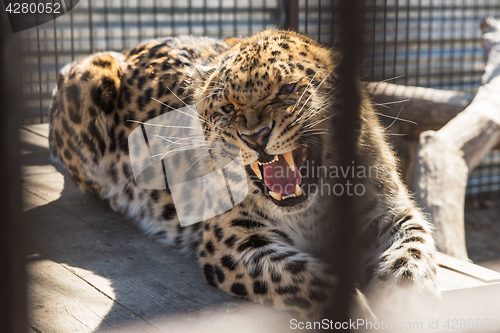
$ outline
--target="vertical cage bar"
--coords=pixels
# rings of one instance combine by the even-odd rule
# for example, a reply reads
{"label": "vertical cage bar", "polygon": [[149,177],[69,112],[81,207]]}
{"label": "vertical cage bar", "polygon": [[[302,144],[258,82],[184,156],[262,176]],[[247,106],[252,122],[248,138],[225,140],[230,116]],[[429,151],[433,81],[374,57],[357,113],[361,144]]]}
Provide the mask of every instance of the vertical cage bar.
{"label": "vertical cage bar", "polygon": [[141,4],[140,0],[138,0],[137,3],[137,20],[138,38],[138,42],[141,42],[142,40],[142,30],[141,13]]}
{"label": "vertical cage bar", "polygon": [[[23,61],[22,42],[21,33],[18,33],[17,47],[18,47],[19,56],[18,58],[19,62],[18,66],[19,70],[19,86],[20,96],[22,96],[23,92]],[[25,111],[23,98],[19,98],[19,104],[22,116],[23,124],[25,124],[25,120],[26,116]]]}
{"label": "vertical cage bar", "polygon": [[126,43],[125,24],[125,7],[124,0],[120,0],[120,14],[121,34],[121,39],[122,49],[123,51],[126,47]]}
{"label": "vertical cage bar", "polygon": [[[461,90],[464,90],[465,86],[465,82],[466,70],[465,51],[466,41],[465,30],[462,30],[460,42],[460,57],[462,64],[462,75],[461,73],[460,78],[459,85]],[[467,18],[466,13],[468,8],[465,8],[465,6],[463,6],[462,13],[462,19],[463,25],[467,25]]]}
{"label": "vertical cage bar", "polygon": [[42,79],[41,60],[40,39],[39,29],[38,22],[38,15],[36,21],[37,22],[36,31],[37,47],[38,67],[38,75],[39,81],[38,79],[39,93],[39,105],[40,119],[40,123],[43,123],[43,105],[42,84]]}
{"label": "vertical cage bar", "polygon": [[[305,0],[305,32],[307,35],[308,31],[308,27],[309,11],[309,0]],[[333,23],[333,18],[332,21]]]}
{"label": "vertical cage bar", "polygon": [[387,1],[389,0],[384,0],[384,10],[383,29],[383,52],[382,71],[382,80],[386,80],[386,46],[387,26]]}
{"label": "vertical cage bar", "polygon": [[[366,15],[365,17],[366,0],[362,0],[361,3],[361,30],[363,34],[363,38],[365,41],[365,31],[366,27],[365,25],[365,21]],[[365,61],[366,56],[365,51],[366,53],[365,47],[365,43],[362,43],[361,48],[361,54],[363,62],[363,66],[361,66],[361,79],[365,79],[365,73],[364,75],[365,69]]]}
{"label": "vertical cage bar", "polygon": [[206,19],[207,13],[207,0],[203,0],[202,11],[202,17],[203,35],[205,35],[206,37],[207,33],[207,17]]}
{"label": "vertical cage bar", "polygon": [[9,82],[19,71],[17,60],[18,54],[3,51],[16,46],[12,45],[15,38],[4,20],[0,25],[0,84],[0,104],[2,108],[0,115],[0,158],[2,162],[0,166],[0,181],[2,188],[0,195],[0,210],[2,214],[2,231],[0,235],[0,331],[12,333],[24,333],[34,329],[28,328],[26,270],[27,249],[24,230],[29,226],[23,220],[25,216],[22,212],[22,200],[20,180],[20,162],[19,129],[17,115],[17,102],[21,99],[17,87],[17,83]]}
{"label": "vertical cage bar", "polygon": [[54,39],[54,54],[56,81],[57,81],[59,69],[58,52],[58,47],[57,42],[58,44],[57,33],[57,27],[56,18],[54,17],[53,21]]}
{"label": "vertical cage bar", "polygon": [[451,15],[450,28],[452,28],[450,34],[450,57],[449,61],[450,67],[449,73],[447,73],[448,89],[455,89],[456,86],[454,82],[454,75],[456,64],[456,56],[455,52],[456,44],[456,34],[458,30],[457,27],[457,11],[453,6],[450,7]]}
{"label": "vertical cage bar", "polygon": [[218,13],[218,32],[219,38],[222,38],[222,0],[219,0]]}
{"label": "vertical cage bar", "polygon": [[237,0],[233,0],[233,32],[233,36],[237,36]]}
{"label": "vertical cage bar", "polygon": [[393,66],[393,71],[394,83],[396,83],[397,77],[396,79],[397,73],[397,60],[398,58],[397,51],[399,28],[399,0],[395,0],[395,25],[394,48],[394,52],[393,59],[394,57]]}
{"label": "vertical cage bar", "polygon": [[[74,61],[75,59],[74,40],[74,19],[73,14],[74,10],[71,10],[70,13],[70,30],[71,48],[71,60]],[[73,0],[70,0],[72,8],[73,8]]]}
{"label": "vertical cage bar", "polygon": [[432,61],[433,36],[432,32],[433,28],[433,0],[430,0],[429,7],[429,23],[428,38],[428,42],[427,63],[427,87],[431,87],[432,85],[431,73]]}
{"label": "vertical cage bar", "polygon": [[418,0],[418,16],[417,21],[418,19],[417,26],[417,43],[416,64],[416,86],[419,86],[420,78],[420,62],[421,42],[422,44],[421,37],[421,30],[422,24],[421,26],[422,16],[422,0]]}
{"label": "vertical cage bar", "polygon": [[175,0],[171,0],[171,26],[172,36],[175,36],[176,34],[175,13],[175,8],[176,10],[175,4]]}
{"label": "vertical cage bar", "polygon": [[153,20],[154,34],[154,38],[158,38],[158,0],[153,0]]}
{"label": "vertical cage bar", "polygon": [[89,37],[90,53],[92,53],[94,48],[93,47],[93,30],[92,11],[92,3],[91,5],[92,0],[88,0],[88,13],[89,31]]}
{"label": "vertical cage bar", "polygon": [[440,37],[440,46],[439,67],[439,83],[438,85],[441,89],[444,85],[444,78],[445,48],[445,40],[444,35],[443,37],[446,27],[446,8],[443,4],[441,10],[441,15],[442,33]]}
{"label": "vertical cage bar", "polygon": [[262,17],[263,19],[263,27],[264,29],[267,28],[267,0],[263,0],[262,7],[263,5],[263,13]]}
{"label": "vertical cage bar", "polygon": [[[340,23],[342,27],[342,37],[345,39],[341,42],[343,55],[338,70],[340,102],[338,106],[339,114],[332,123],[336,130],[337,142],[341,142],[338,147],[340,165],[357,165],[357,150],[356,143],[359,136],[361,121],[360,117],[361,101],[357,85],[356,77],[360,62],[360,53],[362,41],[362,36],[358,13],[358,1],[348,0],[341,0],[340,5]],[[332,201],[332,205],[339,216],[339,221],[352,221],[352,223],[336,223],[336,237],[327,251],[329,264],[338,269],[338,282],[334,292],[334,298],[331,304],[332,311],[329,318],[336,322],[349,322],[349,314],[351,297],[354,293],[354,282],[352,268],[353,250],[352,242],[356,233],[357,224],[355,210],[356,204],[354,196],[344,195],[337,196],[335,202]],[[340,183],[356,182],[351,175],[347,175]],[[350,331],[348,327],[345,331]]]}
{"label": "vertical cage bar", "polygon": [[[471,74],[472,76],[474,72],[474,63],[482,61],[483,57],[483,54],[479,52],[474,52],[472,58]],[[478,23],[475,24],[479,24],[480,20],[479,15],[479,6],[475,6],[474,11],[474,21]],[[472,79],[471,82],[471,84],[478,85],[477,82],[477,78],[476,80]]]}
{"label": "vertical cage bar", "polygon": [[406,34],[405,47],[406,45],[405,54],[405,85],[409,84],[408,83],[409,71],[409,58],[410,38],[410,0],[407,0],[406,9]]}
{"label": "vertical cage bar", "polygon": [[[334,25],[335,19],[335,1],[331,1],[330,6],[331,4],[331,11],[330,9],[331,17],[331,45],[334,46],[336,40],[335,35],[335,23]],[[362,55],[362,50],[361,53]]]}
{"label": "vertical cage bar", "polygon": [[192,33],[192,0],[188,0],[187,7],[187,16],[188,34],[191,35]]}
{"label": "vertical cage bar", "polygon": [[321,0],[319,0],[318,3],[318,36],[317,41],[321,43],[321,17],[322,11]]}
{"label": "vertical cage bar", "polygon": [[108,1],[110,0],[104,0],[103,5],[104,27],[105,31],[104,30],[105,36],[105,49],[109,51],[109,14]]}
{"label": "vertical cage bar", "polygon": [[372,70],[371,77],[371,81],[375,81],[375,62],[376,34],[376,0],[373,0],[373,6],[372,10],[373,10],[372,16],[373,14],[372,31],[372,65],[371,72]]}
{"label": "vertical cage bar", "polygon": [[252,30],[253,32],[252,25],[252,1],[249,1],[248,4],[248,34],[251,35],[252,35]]}
{"label": "vertical cage bar", "polygon": [[296,31],[298,31],[299,22],[298,18],[298,14],[299,4],[298,0],[289,0],[285,1],[285,29]]}

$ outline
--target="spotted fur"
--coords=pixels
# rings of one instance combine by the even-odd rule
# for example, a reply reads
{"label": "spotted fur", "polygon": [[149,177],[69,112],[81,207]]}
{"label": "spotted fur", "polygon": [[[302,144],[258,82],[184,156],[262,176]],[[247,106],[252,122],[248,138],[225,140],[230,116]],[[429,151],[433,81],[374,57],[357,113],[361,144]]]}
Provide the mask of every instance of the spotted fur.
{"label": "spotted fur", "polygon": [[[267,162],[277,155],[301,148],[309,159],[321,165],[335,165],[337,146],[331,120],[336,115],[335,104],[329,103],[338,88],[336,69],[330,51],[307,37],[288,31],[267,30],[249,38],[221,41],[205,38],[172,38],[144,43],[124,53],[107,52],[92,55],[62,69],[50,111],[50,149],[67,167],[70,177],[80,187],[110,201],[111,208],[134,218],[147,233],[186,252],[197,252],[207,283],[230,294],[299,314],[307,318],[320,318],[329,302],[336,284],[335,267],[327,267],[321,256],[333,235],[335,223],[349,223],[327,213],[336,196],[320,195],[312,191],[292,205],[279,205],[248,165],[254,161]],[[356,260],[356,281],[359,288],[354,296],[356,305],[369,313],[362,291],[378,311],[400,309],[411,300],[435,303],[439,297],[436,281],[435,249],[430,226],[411,200],[397,173],[396,161],[366,95],[362,92],[362,129],[358,144],[361,165],[376,166],[377,176],[362,179],[366,192],[357,201],[359,216],[358,254]],[[188,227],[181,228],[169,189],[147,190],[136,185],[131,168],[128,136],[138,125],[133,121],[145,122],[172,109],[193,103],[203,118],[208,140],[233,144],[241,150],[246,169],[249,193],[242,202],[230,211]],[[271,129],[262,145],[253,145],[243,139],[266,127]],[[310,178],[310,184],[335,184],[325,172]],[[196,210],[208,205],[202,202]]]}

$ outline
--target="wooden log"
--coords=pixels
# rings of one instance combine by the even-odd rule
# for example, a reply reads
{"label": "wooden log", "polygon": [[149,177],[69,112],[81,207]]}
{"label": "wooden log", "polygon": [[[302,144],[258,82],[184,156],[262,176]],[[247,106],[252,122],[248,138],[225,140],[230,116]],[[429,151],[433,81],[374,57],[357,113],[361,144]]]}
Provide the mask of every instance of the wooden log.
{"label": "wooden log", "polygon": [[500,143],[500,22],[493,19],[487,19],[482,24],[484,45],[488,45],[485,49],[488,58],[483,83],[476,96],[468,107],[439,131],[426,131],[421,134],[413,171],[412,190],[415,194],[416,199],[435,225],[435,235],[438,248],[441,252],[463,259],[468,259],[465,242],[464,219],[464,210],[465,192],[468,176],[490,150]]}
{"label": "wooden log", "polygon": [[417,124],[409,125],[410,134],[418,136],[422,131],[429,130],[438,130],[465,109],[470,102],[463,92],[455,91],[447,91],[420,87],[404,86],[382,82],[372,82],[367,84],[367,89],[373,100],[382,120],[386,119],[386,122],[392,123],[395,117],[410,121]]}
{"label": "wooden log", "polygon": [[439,130],[465,108],[470,102],[463,92],[440,90],[420,87],[404,86],[382,82],[369,82],[366,87],[371,96],[380,119],[389,132],[389,140],[395,150],[399,160],[399,169],[405,184],[411,184],[414,160],[420,134],[427,130]]}

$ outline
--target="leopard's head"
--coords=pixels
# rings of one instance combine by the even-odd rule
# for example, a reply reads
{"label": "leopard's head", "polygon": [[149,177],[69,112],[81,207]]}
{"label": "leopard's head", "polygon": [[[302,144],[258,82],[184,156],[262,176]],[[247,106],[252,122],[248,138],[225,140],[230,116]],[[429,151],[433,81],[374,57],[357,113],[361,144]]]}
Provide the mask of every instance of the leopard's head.
{"label": "leopard's head", "polygon": [[310,38],[288,31],[266,30],[252,37],[240,40],[208,66],[198,66],[193,73],[194,100],[208,138],[215,142],[224,142],[223,155],[236,150],[240,152],[250,180],[253,185],[253,194],[270,201],[288,211],[296,211],[309,206],[313,194],[309,185],[318,181],[313,169],[321,165],[328,153],[324,143],[331,139],[330,119],[333,108],[331,94],[335,93],[336,74],[331,52]]}

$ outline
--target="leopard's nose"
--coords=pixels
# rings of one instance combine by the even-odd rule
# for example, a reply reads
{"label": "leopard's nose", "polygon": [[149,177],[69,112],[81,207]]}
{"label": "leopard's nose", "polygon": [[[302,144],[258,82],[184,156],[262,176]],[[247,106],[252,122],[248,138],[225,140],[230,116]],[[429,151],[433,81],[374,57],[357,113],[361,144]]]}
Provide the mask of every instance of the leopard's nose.
{"label": "leopard's nose", "polygon": [[268,142],[269,137],[271,132],[271,128],[267,126],[266,126],[254,133],[249,135],[247,134],[240,134],[241,137],[247,144],[248,145],[253,148],[257,146],[260,146],[261,148],[265,148]]}

